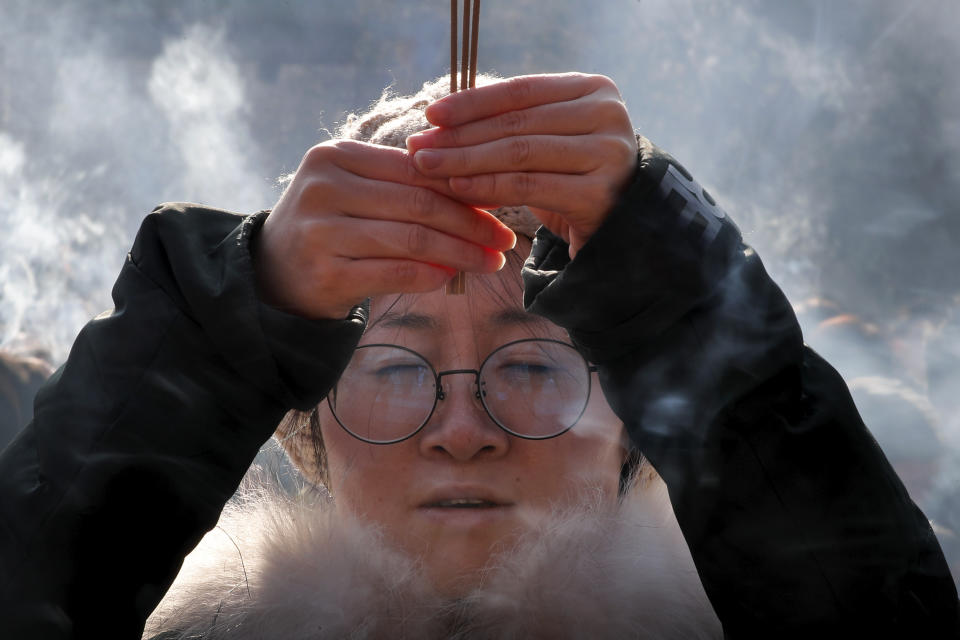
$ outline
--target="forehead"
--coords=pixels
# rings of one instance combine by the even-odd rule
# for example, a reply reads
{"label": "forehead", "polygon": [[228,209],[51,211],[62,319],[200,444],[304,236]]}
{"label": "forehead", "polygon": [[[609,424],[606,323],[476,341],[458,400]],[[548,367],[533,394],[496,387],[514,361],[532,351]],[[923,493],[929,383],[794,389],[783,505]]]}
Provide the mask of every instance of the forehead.
{"label": "forehead", "polygon": [[522,305],[522,289],[518,266],[511,267],[508,261],[508,266],[496,274],[468,274],[465,295],[447,295],[444,290],[420,294],[408,294],[375,298],[371,304],[371,319],[362,342],[400,342],[451,339],[475,338],[478,343],[493,343],[528,337],[542,337],[566,340],[566,334],[564,330],[545,319],[525,311]]}

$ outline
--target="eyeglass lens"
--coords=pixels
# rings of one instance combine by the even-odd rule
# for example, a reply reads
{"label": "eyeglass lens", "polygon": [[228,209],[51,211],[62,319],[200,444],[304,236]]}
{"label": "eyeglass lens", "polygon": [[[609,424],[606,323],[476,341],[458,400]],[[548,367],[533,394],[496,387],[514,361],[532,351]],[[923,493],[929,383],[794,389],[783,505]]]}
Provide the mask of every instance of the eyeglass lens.
{"label": "eyeglass lens", "polygon": [[[581,355],[570,345],[550,340],[530,339],[506,344],[491,353],[481,366],[479,391],[487,412],[498,425],[516,435],[528,438],[548,438],[563,432],[575,424],[582,414],[589,398],[590,376],[588,365]],[[357,349],[329,398],[334,416],[346,430],[355,436],[373,443],[396,442],[410,436],[422,427],[431,416],[437,401],[437,379],[435,370],[425,358],[406,348],[390,345],[364,345]]]}

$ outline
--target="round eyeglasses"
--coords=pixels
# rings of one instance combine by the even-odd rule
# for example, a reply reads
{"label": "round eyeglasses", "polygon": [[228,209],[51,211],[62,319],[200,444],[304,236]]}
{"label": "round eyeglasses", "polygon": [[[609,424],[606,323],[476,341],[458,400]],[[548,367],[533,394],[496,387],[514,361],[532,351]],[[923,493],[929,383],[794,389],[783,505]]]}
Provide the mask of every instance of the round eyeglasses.
{"label": "round eyeglasses", "polygon": [[458,374],[474,375],[475,394],[494,423],[510,434],[525,439],[548,439],[562,434],[574,426],[585,411],[591,392],[591,373],[596,371],[573,346],[556,340],[533,338],[514,341],[498,347],[484,359],[479,369],[459,369],[437,372],[425,357],[406,347],[387,344],[360,345],[327,399],[333,416],[350,435],[370,444],[392,444],[411,438],[425,426],[435,411],[438,402],[447,396],[441,383],[444,376]]}

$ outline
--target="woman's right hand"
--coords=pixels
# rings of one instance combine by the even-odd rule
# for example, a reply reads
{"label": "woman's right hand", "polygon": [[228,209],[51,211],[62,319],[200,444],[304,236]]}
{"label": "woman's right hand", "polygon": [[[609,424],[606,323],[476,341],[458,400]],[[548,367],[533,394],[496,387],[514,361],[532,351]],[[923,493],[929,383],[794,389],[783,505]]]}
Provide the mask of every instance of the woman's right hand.
{"label": "woman's right hand", "polygon": [[427,178],[417,172],[407,151],[348,140],[333,140],[315,146],[306,153],[294,177],[256,237],[253,252],[259,297],[270,305],[305,317],[339,319],[368,297],[392,293],[426,292],[440,288],[456,271],[490,273],[500,269],[505,261],[502,252],[514,247],[516,235],[492,215],[452,199],[446,178]]}

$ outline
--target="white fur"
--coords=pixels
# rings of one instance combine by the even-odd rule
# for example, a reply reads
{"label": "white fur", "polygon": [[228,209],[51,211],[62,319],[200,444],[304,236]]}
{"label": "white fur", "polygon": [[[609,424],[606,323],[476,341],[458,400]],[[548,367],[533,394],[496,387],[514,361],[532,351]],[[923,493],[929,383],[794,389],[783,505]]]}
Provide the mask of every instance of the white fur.
{"label": "white fur", "polygon": [[286,640],[323,638],[722,638],[720,626],[707,600],[669,504],[662,481],[657,480],[631,492],[615,516],[588,501],[580,507],[556,514],[528,534],[513,550],[496,558],[479,589],[457,602],[444,601],[431,588],[414,560],[390,548],[375,530],[337,515],[325,499],[291,499],[266,490],[250,491],[226,509],[219,524],[187,559],[173,587],[149,620],[145,638],[169,629],[181,631],[183,638],[282,638]]}

